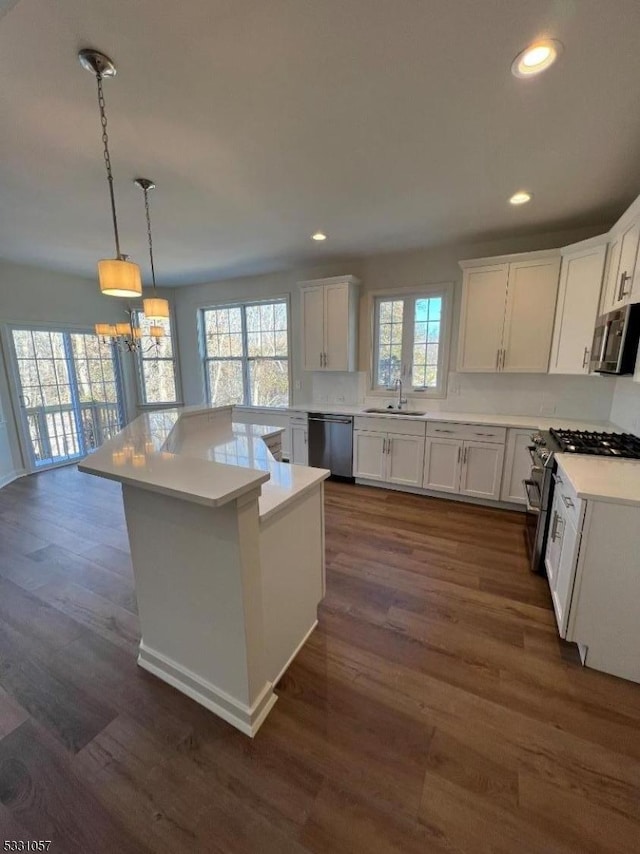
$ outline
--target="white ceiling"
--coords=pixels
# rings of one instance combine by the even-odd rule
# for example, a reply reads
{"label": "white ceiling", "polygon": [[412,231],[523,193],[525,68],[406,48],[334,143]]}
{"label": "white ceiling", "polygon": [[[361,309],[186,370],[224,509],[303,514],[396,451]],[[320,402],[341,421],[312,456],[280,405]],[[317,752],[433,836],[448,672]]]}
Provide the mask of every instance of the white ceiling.
{"label": "white ceiling", "polygon": [[[93,79],[77,65],[77,49],[93,45],[112,56],[119,75],[105,84],[123,249],[142,262],[146,259],[142,197],[130,180],[141,173],[159,184],[152,198],[158,274],[161,284],[190,283],[368,252],[609,222],[640,192],[640,2],[636,0],[317,0],[100,0],[21,0],[0,2],[0,217],[0,257],[86,274],[94,272],[96,259],[114,254]],[[560,39],[566,48],[559,62],[542,77],[522,82],[510,74],[511,60],[522,47],[542,34]],[[518,209],[507,205],[507,197],[522,186],[534,191],[534,202]],[[319,227],[331,236],[323,245],[312,242],[308,236]]]}

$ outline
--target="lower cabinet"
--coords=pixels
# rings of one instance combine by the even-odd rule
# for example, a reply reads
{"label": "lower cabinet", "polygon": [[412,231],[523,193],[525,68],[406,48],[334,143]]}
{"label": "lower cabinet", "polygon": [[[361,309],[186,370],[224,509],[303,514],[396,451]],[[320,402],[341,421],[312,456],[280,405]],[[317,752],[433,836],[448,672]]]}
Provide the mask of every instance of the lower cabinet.
{"label": "lower cabinet", "polygon": [[427,438],[425,448],[423,487],[436,490],[456,493],[460,492],[460,475],[463,441],[451,439]]}
{"label": "lower cabinet", "polygon": [[495,443],[426,437],[425,458],[423,484],[424,488],[467,495],[484,499],[499,500],[504,454],[504,445]]}
{"label": "lower cabinet", "polygon": [[292,423],[291,428],[291,457],[290,461],[295,464],[308,466],[308,428],[306,424],[298,424]]}
{"label": "lower cabinet", "polygon": [[529,478],[531,474],[531,457],[528,449],[532,441],[531,436],[534,431],[530,428],[526,429],[513,428],[508,430],[501,492],[500,496],[502,501],[526,505],[527,499],[523,484],[524,480]]}
{"label": "lower cabinet", "polygon": [[560,636],[564,638],[567,632],[569,606],[578,555],[579,536],[576,524],[572,515],[567,509],[567,498],[560,489],[556,488],[551,514],[550,526],[545,557],[545,566]]}
{"label": "lower cabinet", "polygon": [[383,433],[360,430],[355,430],[354,435],[353,457],[354,461],[353,473],[355,477],[376,480],[408,486],[422,487],[422,477],[424,453],[424,437],[390,433]]}

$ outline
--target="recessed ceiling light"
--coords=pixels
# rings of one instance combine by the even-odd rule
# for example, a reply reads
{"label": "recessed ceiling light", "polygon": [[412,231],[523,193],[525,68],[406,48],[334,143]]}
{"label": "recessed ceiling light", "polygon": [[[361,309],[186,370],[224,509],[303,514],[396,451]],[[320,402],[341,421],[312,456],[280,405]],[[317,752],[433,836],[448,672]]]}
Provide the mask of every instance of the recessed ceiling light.
{"label": "recessed ceiling light", "polygon": [[509,202],[513,205],[521,205],[531,201],[532,195],[526,191],[518,191],[510,197]]}
{"label": "recessed ceiling light", "polygon": [[548,39],[537,41],[530,45],[518,54],[514,60],[511,67],[512,73],[519,78],[527,78],[537,75],[551,66],[562,52],[562,44],[556,40]]}
{"label": "recessed ceiling light", "polygon": [[312,235],[312,239],[316,241],[323,241],[327,239],[327,235],[325,233],[318,231]]}

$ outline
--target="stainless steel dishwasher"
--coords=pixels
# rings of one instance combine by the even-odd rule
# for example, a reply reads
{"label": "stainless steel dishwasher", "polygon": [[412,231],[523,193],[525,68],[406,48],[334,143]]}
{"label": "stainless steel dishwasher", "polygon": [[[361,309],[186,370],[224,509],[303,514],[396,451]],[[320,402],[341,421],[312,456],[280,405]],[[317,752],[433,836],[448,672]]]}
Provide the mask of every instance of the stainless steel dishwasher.
{"label": "stainless steel dishwasher", "polygon": [[310,412],[308,417],[309,455],[309,466],[329,469],[334,476],[352,478],[353,432],[353,416]]}

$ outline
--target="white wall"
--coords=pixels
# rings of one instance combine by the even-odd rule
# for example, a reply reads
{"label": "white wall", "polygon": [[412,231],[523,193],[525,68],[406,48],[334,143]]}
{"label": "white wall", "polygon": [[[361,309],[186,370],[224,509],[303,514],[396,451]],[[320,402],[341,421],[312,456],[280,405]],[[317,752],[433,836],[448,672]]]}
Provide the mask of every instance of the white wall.
{"label": "white wall", "polygon": [[[359,366],[361,373],[370,371],[370,331],[371,293],[443,282],[455,282],[454,314],[452,327],[451,368],[455,368],[462,278],[458,260],[563,246],[606,231],[609,226],[605,225],[600,229],[583,229],[473,244],[454,245],[428,250],[419,250],[373,255],[347,261],[259,276],[229,280],[175,289],[175,295],[184,399],[188,405],[204,401],[203,375],[198,348],[196,321],[198,308],[235,299],[263,298],[286,294],[291,296],[293,402],[299,404],[318,402],[360,402],[369,385],[368,375],[308,374],[300,370],[299,281],[333,275],[352,274],[361,279]],[[608,419],[615,382],[592,377],[560,377],[544,375],[452,375],[446,400],[428,400],[428,408],[450,411],[504,411],[515,414],[554,414],[598,420]]]}
{"label": "white wall", "polygon": [[[101,295],[96,278],[84,278],[26,265],[20,265],[0,260],[0,328],[6,345],[8,341],[8,325],[13,324],[66,325],[92,329],[96,322],[113,322],[126,320],[125,308],[128,301]],[[23,467],[9,391],[6,360],[0,347],[0,484],[15,471],[21,471]],[[123,360],[125,379],[125,408],[128,419],[136,414],[136,397],[133,358],[127,355]],[[172,298],[172,290],[164,290],[162,295]]]}
{"label": "white wall", "polygon": [[640,436],[640,382],[636,382],[630,377],[621,377],[615,381],[615,390],[612,403],[610,420],[619,427]]}

